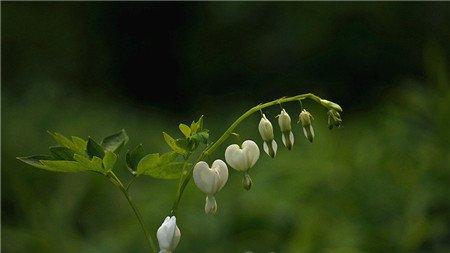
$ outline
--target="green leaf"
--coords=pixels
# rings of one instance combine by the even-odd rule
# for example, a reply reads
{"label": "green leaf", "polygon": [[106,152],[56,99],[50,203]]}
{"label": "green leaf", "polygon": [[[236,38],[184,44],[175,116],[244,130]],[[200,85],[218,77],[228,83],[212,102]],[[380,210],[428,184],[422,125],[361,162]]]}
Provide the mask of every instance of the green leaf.
{"label": "green leaf", "polygon": [[90,158],[96,156],[100,158],[103,158],[105,154],[105,152],[102,146],[97,143],[91,138],[89,137],[87,144],[87,153]]}
{"label": "green leaf", "polygon": [[113,170],[118,158],[116,154],[110,151],[107,151],[103,159],[103,167],[107,170],[105,171],[109,171]]}
{"label": "green leaf", "polygon": [[53,160],[41,160],[41,163],[45,166],[47,170],[58,172],[77,172],[86,171],[86,170],[82,165],[75,161],[71,161]]}
{"label": "green leaf", "polygon": [[203,128],[203,114],[198,120],[197,122],[192,122],[191,125],[191,135],[192,135],[198,131],[198,130],[202,130]]}
{"label": "green leaf", "polygon": [[87,147],[87,141],[81,138],[75,136],[71,136],[72,141],[73,143],[77,148],[77,149],[85,151]]}
{"label": "green leaf", "polygon": [[57,172],[77,172],[87,170],[82,166],[74,161],[73,161],[54,160],[54,158],[50,156],[36,155],[37,156],[22,157],[18,157],[19,160],[32,166],[41,169]]}
{"label": "green leaf", "polygon": [[103,173],[105,172],[105,170],[103,166],[103,161],[101,158],[94,156],[92,159],[92,160],[84,156],[77,154],[75,154],[74,157],[75,161],[77,161],[82,167],[83,165],[84,170],[88,170],[95,171]]}
{"label": "green leaf", "polygon": [[51,154],[58,160],[61,160],[74,161],[73,157],[74,153],[72,150],[66,147],[59,146],[49,147]]}
{"label": "green leaf", "polygon": [[191,137],[192,139],[193,140],[199,143],[207,144],[209,137],[209,130],[205,129],[201,131],[196,133]]}
{"label": "green leaf", "polygon": [[134,149],[128,151],[126,155],[126,163],[128,167],[135,171],[136,171],[139,161],[145,156],[145,152],[143,148],[142,144],[138,144]]}
{"label": "green leaf", "polygon": [[35,156],[21,157],[17,157],[17,159],[27,164],[37,168],[49,170],[41,163],[41,160],[53,160],[55,159],[51,156],[45,155],[33,155]]}
{"label": "green leaf", "polygon": [[191,130],[190,127],[185,124],[181,123],[180,125],[179,123],[179,128],[180,130],[186,138],[189,138],[191,134]]}
{"label": "green leaf", "polygon": [[102,145],[106,151],[110,151],[116,153],[118,153],[123,146],[125,146],[129,139],[128,135],[126,134],[125,130],[122,129],[122,130],[118,132],[103,139],[102,144]]}
{"label": "green leaf", "polygon": [[76,138],[76,142],[74,142],[61,134],[56,132],[52,132],[48,131],[48,132],[54,139],[57,143],[64,147],[66,147],[70,149],[75,153],[80,154],[84,154],[85,152],[85,144],[84,147],[81,141],[83,140],[77,137]]}
{"label": "green leaf", "polygon": [[172,150],[178,153],[183,155],[188,153],[189,152],[185,149],[181,147],[177,144],[177,140],[176,140],[168,134],[164,132],[163,133],[164,139],[169,146],[170,148],[171,146]]}
{"label": "green leaf", "polygon": [[182,170],[184,162],[176,161],[179,156],[176,152],[169,152],[161,155],[157,153],[155,154],[149,154],[142,158],[137,167],[137,173],[146,175],[162,179],[176,179],[180,177],[182,173]]}

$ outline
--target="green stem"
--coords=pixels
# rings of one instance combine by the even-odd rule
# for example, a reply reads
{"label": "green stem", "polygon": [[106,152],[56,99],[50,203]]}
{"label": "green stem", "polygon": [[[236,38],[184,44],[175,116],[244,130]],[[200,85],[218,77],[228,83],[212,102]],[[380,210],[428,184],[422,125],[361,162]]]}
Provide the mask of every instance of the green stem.
{"label": "green stem", "polygon": [[[193,165],[202,160],[213,153],[219,146],[225,142],[234,131],[240,123],[246,119],[254,113],[271,106],[296,101],[300,101],[304,99],[310,99],[318,103],[320,103],[321,98],[311,93],[307,93],[291,97],[285,97],[262,104],[255,106],[248,110],[229,126],[229,127],[219,138],[219,139],[210,146],[205,148],[199,156]],[[172,207],[172,214],[175,214],[177,210],[183,193],[192,175],[193,167],[192,167],[189,172],[187,176],[184,178],[179,191],[178,190],[178,195]]]}
{"label": "green stem", "polygon": [[131,199],[126,189],[120,179],[111,171],[108,176],[108,177],[118,189],[122,192],[128,203],[132,209],[138,221],[145,236],[146,240],[150,245],[151,250],[156,253],[157,251],[156,243],[152,237],[148,232],[144,223],[141,215],[137,207]]}

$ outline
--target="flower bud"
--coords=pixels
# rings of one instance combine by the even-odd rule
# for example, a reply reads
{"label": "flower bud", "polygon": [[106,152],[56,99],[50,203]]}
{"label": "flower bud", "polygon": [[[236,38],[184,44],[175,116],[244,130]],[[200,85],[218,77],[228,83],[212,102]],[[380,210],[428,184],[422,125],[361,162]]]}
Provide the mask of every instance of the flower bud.
{"label": "flower bud", "polygon": [[207,194],[205,206],[205,212],[214,214],[217,210],[217,204],[215,199],[214,194],[222,188],[226,183],[228,179],[228,169],[226,163],[219,159],[215,160],[210,169],[206,162],[202,161],[198,162],[194,167],[193,174],[194,181],[197,187],[203,192]]}
{"label": "flower bud", "polygon": [[244,177],[242,181],[242,182],[244,189],[249,190],[250,190],[252,184],[252,180],[250,176],[247,172],[244,173]]}
{"label": "flower bud", "polygon": [[273,140],[274,139],[273,128],[273,127],[270,121],[266,118],[265,114],[264,113],[260,121],[258,129],[261,136],[264,141],[269,142]]}
{"label": "flower bud", "polygon": [[284,146],[291,150],[294,142],[294,136],[291,130],[291,119],[290,117],[284,109],[282,109],[282,110],[278,116],[278,122],[280,129],[282,132],[282,139]]}
{"label": "flower bud", "polygon": [[179,229],[176,224],[176,218],[177,217],[174,216],[170,217],[166,217],[164,221],[157,231],[157,237],[160,249],[160,253],[172,253],[175,249],[177,246],[180,240],[181,234]]}
{"label": "flower bud", "polygon": [[252,167],[253,167],[256,162],[259,158],[260,154],[260,150],[255,142],[251,140],[247,140],[242,143],[242,148],[239,147],[239,145],[235,144],[228,146],[225,152],[225,159],[228,164],[229,165],[236,170],[241,171],[246,171]]}
{"label": "flower bud", "polygon": [[328,114],[328,125],[330,130],[331,128],[332,130],[333,126],[340,127],[342,122],[342,120],[340,116],[339,112],[338,112],[334,110],[329,110],[327,114]]}
{"label": "flower bud", "polygon": [[304,134],[307,139],[311,142],[313,142],[314,138],[314,130],[312,126],[311,121],[313,118],[311,114],[304,109],[303,109],[299,116],[299,122],[301,122],[303,129]]}
{"label": "flower bud", "polygon": [[278,122],[280,129],[282,132],[286,132],[291,131],[291,119],[289,115],[285,110],[286,109],[282,109],[280,113],[277,117],[278,117]]}
{"label": "flower bud", "polygon": [[264,150],[267,154],[273,158],[275,157],[277,149],[277,144],[275,140],[274,139],[273,127],[270,121],[266,118],[265,114],[264,113],[260,121],[258,129],[261,136],[264,142],[263,145]]}
{"label": "flower bud", "polygon": [[342,108],[337,104],[333,102],[323,99],[320,99],[320,103],[325,107],[329,109],[332,109],[339,112],[342,112]]}

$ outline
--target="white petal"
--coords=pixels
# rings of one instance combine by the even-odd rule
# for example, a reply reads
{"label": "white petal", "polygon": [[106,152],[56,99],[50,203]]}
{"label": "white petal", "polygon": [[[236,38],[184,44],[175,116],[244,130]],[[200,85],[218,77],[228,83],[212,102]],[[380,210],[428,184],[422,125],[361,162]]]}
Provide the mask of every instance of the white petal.
{"label": "white petal", "polygon": [[269,148],[266,142],[263,142],[263,149],[267,155],[268,154],[270,157]]}
{"label": "white petal", "polygon": [[176,225],[173,238],[171,246],[171,250],[174,251],[177,246],[180,240],[181,236],[181,234],[180,230]]}
{"label": "white petal", "polygon": [[293,146],[294,142],[294,136],[292,131],[291,131],[289,136],[290,138],[291,143]]}
{"label": "white petal", "polygon": [[226,183],[228,179],[228,169],[226,163],[219,159],[218,159],[214,161],[211,168],[217,171],[219,175],[218,190],[220,190]]}
{"label": "white petal", "polygon": [[277,144],[275,140],[272,140],[272,147],[274,151],[274,157],[276,155],[277,151]]}
{"label": "white petal", "polygon": [[239,171],[244,171],[248,169],[248,165],[247,158],[243,150],[241,150],[239,146],[237,144],[233,144],[229,146],[228,146],[225,152],[225,159],[228,164],[233,168]]}
{"label": "white petal", "polygon": [[162,225],[158,228],[157,233],[157,237],[159,245],[162,250],[170,250],[171,248],[176,226],[176,220],[175,216],[171,216],[173,217],[166,217]]}
{"label": "white petal", "polygon": [[214,196],[207,196],[206,198],[205,209],[205,213],[208,214],[215,214],[218,208],[217,205],[217,203]]}
{"label": "white petal", "polygon": [[203,161],[199,161],[195,166],[193,171],[193,175],[194,181],[198,188],[203,192],[207,194],[215,194],[219,187],[219,175],[217,171],[210,169],[207,163]]}
{"label": "white petal", "polygon": [[247,159],[247,164],[248,168],[252,168],[259,158],[260,154],[260,151],[258,146],[254,141],[250,140],[247,140],[243,142],[242,147],[243,152],[244,152]]}

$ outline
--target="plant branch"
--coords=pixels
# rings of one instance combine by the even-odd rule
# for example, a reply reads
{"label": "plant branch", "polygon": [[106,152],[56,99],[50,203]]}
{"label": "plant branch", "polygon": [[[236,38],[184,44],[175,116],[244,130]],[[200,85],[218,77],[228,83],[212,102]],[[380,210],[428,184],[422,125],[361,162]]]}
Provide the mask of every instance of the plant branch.
{"label": "plant branch", "polygon": [[156,244],[153,238],[148,232],[144,223],[141,215],[137,207],[131,199],[126,189],[120,179],[111,171],[108,175],[108,177],[118,189],[122,192],[128,203],[132,209],[138,221],[145,236],[146,240],[149,244],[152,251],[156,253],[157,251]]}
{"label": "plant branch", "polygon": [[219,146],[225,142],[234,131],[240,123],[256,112],[268,107],[276,105],[280,105],[284,103],[296,101],[300,101],[304,99],[310,99],[320,104],[321,98],[311,93],[307,93],[291,97],[285,97],[255,106],[248,110],[229,126],[229,128],[220,136],[218,140],[214,142],[211,146],[205,148],[199,156],[189,171],[188,175],[184,178],[180,188],[179,187],[178,195],[172,207],[172,213],[175,214],[176,212],[183,193],[192,175],[193,169],[196,163],[211,155]]}

